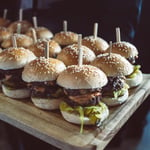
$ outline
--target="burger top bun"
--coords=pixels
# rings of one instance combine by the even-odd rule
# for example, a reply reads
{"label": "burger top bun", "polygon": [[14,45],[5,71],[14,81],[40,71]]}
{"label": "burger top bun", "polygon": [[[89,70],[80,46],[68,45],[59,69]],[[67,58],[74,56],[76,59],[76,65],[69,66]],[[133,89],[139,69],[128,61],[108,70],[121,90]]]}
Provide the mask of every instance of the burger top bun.
{"label": "burger top bun", "polygon": [[[136,47],[132,44],[128,42],[122,41],[120,42],[116,42],[112,44],[111,48],[111,52],[113,53],[117,53],[121,55],[126,58],[133,57],[137,57],[138,55],[138,51]],[[110,49],[110,46],[107,50],[108,53]]]}
{"label": "burger top bun", "polygon": [[59,60],[52,58],[38,57],[40,58],[37,58],[26,65],[23,71],[22,75],[22,79],[26,82],[34,82],[39,81],[37,82],[48,81],[52,81],[56,80],[57,76],[58,78],[59,73],[66,69],[65,65],[64,64],[64,63]]}
{"label": "burger top bun", "polygon": [[[45,27],[36,27],[38,28],[34,28],[36,33],[37,39],[43,39],[48,38],[49,39],[53,37],[53,33],[48,29]],[[32,28],[28,28],[30,29],[26,32],[26,35],[32,37],[33,39]]]}
{"label": "burger top bun", "polygon": [[23,21],[16,21],[11,23],[8,27],[8,28],[11,32],[16,33],[17,29],[17,25],[20,24],[21,24],[21,33],[26,33],[31,26],[32,28],[32,24],[29,22],[25,20],[21,20]]}
{"label": "burger top bun", "polygon": [[98,55],[105,52],[106,50],[109,46],[107,42],[103,39],[99,37],[95,38],[93,37],[95,36],[89,36],[82,39],[82,44],[86,46],[92,50],[93,50],[96,55]]}
{"label": "burger top bun", "polygon": [[53,39],[57,42],[62,46],[70,45],[76,43],[77,43],[78,39],[78,34],[70,31],[65,31],[67,32],[62,31],[60,32],[55,34]]}
{"label": "burger top bun", "polygon": [[[14,34],[16,38],[17,46],[20,47],[28,48],[29,46],[33,44],[33,39],[30,37],[23,34],[16,34],[18,33]],[[1,45],[3,48],[8,48],[13,46],[11,37],[9,37],[9,38],[3,41]]]}
{"label": "burger top bun", "polygon": [[0,42],[1,42],[9,38],[12,34],[12,32],[11,32],[5,27],[0,27]]}
{"label": "burger top bun", "polygon": [[65,70],[58,76],[57,80],[57,84],[61,86],[62,87],[70,89],[87,89],[96,88],[100,88],[107,84],[107,78],[105,74],[99,69],[96,67],[89,65],[80,65],[82,66],[75,65],[71,65],[73,66],[68,66],[66,70]]}
{"label": "burger top bun", "polygon": [[13,48],[9,48],[4,50],[0,53],[0,69],[7,70],[22,68],[23,67],[32,60],[34,60],[36,57],[35,56],[30,50],[22,48],[17,48],[11,47]]}
{"label": "burger top bun", "polygon": [[10,24],[10,20],[4,18],[0,18],[0,26],[2,27],[6,27]]}
{"label": "burger top bun", "polygon": [[128,75],[132,73],[134,69],[133,65],[127,60],[125,58],[118,54],[112,53],[108,54],[110,53],[106,53],[98,55],[96,59],[90,64],[99,68],[104,71],[107,76],[111,76],[124,75],[124,76]]}
{"label": "burger top bun", "polygon": [[36,43],[30,46],[29,48],[37,57],[44,56],[45,54],[45,46],[48,41],[49,43],[49,56],[52,57],[56,57],[59,52],[60,54],[61,49],[60,45],[55,41],[50,39],[39,39]]}
{"label": "burger top bun", "polygon": [[[58,59],[64,62],[66,66],[73,65],[79,64],[78,63],[78,59],[79,53],[78,46],[77,44],[73,44],[73,45],[66,46],[66,47],[62,49],[62,51],[58,54],[57,59]],[[94,52],[87,47],[85,46],[81,46],[81,49],[83,49],[83,64],[88,64],[95,59],[96,56],[95,56]]]}

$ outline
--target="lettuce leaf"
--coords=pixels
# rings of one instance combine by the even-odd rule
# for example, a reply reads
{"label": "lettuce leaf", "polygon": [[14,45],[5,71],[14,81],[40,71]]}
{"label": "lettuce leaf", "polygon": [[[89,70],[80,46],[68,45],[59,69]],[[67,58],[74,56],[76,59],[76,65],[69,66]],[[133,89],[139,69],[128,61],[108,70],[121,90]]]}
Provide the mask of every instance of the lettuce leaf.
{"label": "lettuce leaf", "polygon": [[88,117],[90,119],[90,123],[94,125],[95,123],[96,125],[97,121],[101,119],[103,111],[106,111],[104,110],[108,109],[106,105],[104,103],[100,102],[98,105],[94,106],[81,107],[81,106],[72,107],[67,104],[67,103],[63,101],[63,102],[60,103],[60,110],[65,111],[71,113],[73,113],[79,115],[81,123],[80,129],[80,133],[83,133],[84,119],[84,117]]}
{"label": "lettuce leaf", "polygon": [[124,87],[120,90],[116,91],[113,92],[114,98],[118,98],[118,97],[123,95],[127,88],[128,89],[129,88],[128,84],[124,83]]}
{"label": "lettuce leaf", "polygon": [[140,65],[135,65],[134,67],[134,71],[129,75],[125,77],[129,78],[134,78],[139,71],[141,67]]}

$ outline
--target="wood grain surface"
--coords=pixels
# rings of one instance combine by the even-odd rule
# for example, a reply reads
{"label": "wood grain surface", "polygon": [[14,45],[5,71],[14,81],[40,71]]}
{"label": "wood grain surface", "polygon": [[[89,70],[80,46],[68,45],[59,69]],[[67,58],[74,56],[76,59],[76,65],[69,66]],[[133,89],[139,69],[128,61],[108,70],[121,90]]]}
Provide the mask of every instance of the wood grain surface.
{"label": "wood grain surface", "polygon": [[130,95],[127,101],[123,104],[121,106],[110,108],[110,115],[108,119],[98,128],[91,126],[85,126],[83,134],[79,134],[80,126],[70,123],[64,120],[61,115],[59,111],[45,111],[35,107],[29,99],[21,100],[12,99],[7,97],[1,92],[0,95],[0,119],[26,132],[40,139],[61,149],[66,150],[103,150],[119,130],[126,122],[135,111],[142,103],[150,93],[150,74],[143,74],[144,79],[141,85],[135,88],[129,90]]}

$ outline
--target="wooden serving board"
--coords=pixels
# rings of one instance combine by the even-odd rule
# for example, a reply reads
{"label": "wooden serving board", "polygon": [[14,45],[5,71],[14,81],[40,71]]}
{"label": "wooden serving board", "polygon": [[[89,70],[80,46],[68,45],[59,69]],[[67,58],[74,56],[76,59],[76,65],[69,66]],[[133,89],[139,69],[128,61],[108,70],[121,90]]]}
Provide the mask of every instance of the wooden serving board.
{"label": "wooden serving board", "polygon": [[17,100],[9,98],[0,93],[0,119],[26,132],[40,139],[61,149],[66,150],[103,150],[106,146],[111,140],[118,131],[125,123],[129,118],[142,103],[150,93],[150,74],[143,74],[144,78],[143,82],[140,86],[130,90],[130,95],[128,99],[125,103],[120,106],[116,107],[110,109],[110,116],[103,124],[100,128],[98,128],[91,126],[85,126],[83,134],[79,134],[80,126],[72,124],[64,120],[61,115],[59,111],[45,111],[35,107],[30,100]]}

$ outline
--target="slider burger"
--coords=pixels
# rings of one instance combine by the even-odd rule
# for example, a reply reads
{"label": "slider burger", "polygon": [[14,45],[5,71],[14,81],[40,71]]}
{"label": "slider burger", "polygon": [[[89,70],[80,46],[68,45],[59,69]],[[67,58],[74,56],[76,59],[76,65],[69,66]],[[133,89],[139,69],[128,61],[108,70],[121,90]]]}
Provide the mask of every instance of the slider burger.
{"label": "slider burger", "polygon": [[[18,33],[14,34],[14,35],[16,38],[17,46],[20,47],[28,48],[29,46],[33,44],[33,39],[32,38],[27,36],[23,34],[16,34]],[[3,48],[7,48],[12,47],[13,43],[12,44],[12,39],[10,36],[8,39],[4,40],[1,44],[1,45]]]}
{"label": "slider burger", "polygon": [[[76,65],[78,63],[78,59],[79,53],[78,44],[73,44],[68,46],[67,46],[63,48],[61,52],[58,54],[57,59],[58,59],[64,62],[66,66],[72,65]],[[89,64],[94,60],[96,56],[95,56],[94,52],[87,47],[85,46],[81,46],[81,48],[83,52],[83,64]]]}
{"label": "slider burger", "polygon": [[6,27],[10,24],[10,20],[9,20],[5,18],[0,18],[0,26],[2,27]]}
{"label": "slider burger", "polygon": [[70,31],[62,31],[60,32],[55,34],[53,38],[53,40],[55,40],[62,48],[68,45],[71,45],[78,42],[78,34]]}
{"label": "slider burger", "polygon": [[22,81],[22,77],[21,79],[23,69],[25,65],[31,61],[36,58],[34,54],[30,51],[28,49],[20,48],[16,48],[12,47],[7,49],[6,49],[1,52],[0,55],[0,71],[5,78],[2,81],[2,90],[5,95],[12,98],[18,98],[16,99],[26,98],[30,96],[30,92],[27,88],[26,83]]}
{"label": "slider burger", "polygon": [[[122,41],[120,42],[116,42],[112,44],[111,51],[112,53],[116,53],[119,54],[127,59],[130,63],[134,65],[134,69],[132,73],[130,75],[126,76],[126,81],[130,88],[133,87],[137,86],[142,82],[143,78],[142,71],[141,73],[140,67],[141,69],[140,65],[135,65],[136,61],[136,60],[138,57],[138,51],[136,47],[132,44],[128,42]],[[105,51],[108,52],[110,51],[110,47]]]}
{"label": "slider burger", "polygon": [[94,38],[94,36],[86,36],[88,37],[84,37],[82,40],[82,43],[83,45],[88,47],[89,48],[97,55],[98,55],[105,52],[106,50],[109,46],[107,42],[108,41],[106,41],[103,39],[99,37]]}
{"label": "slider burger", "polygon": [[90,64],[99,68],[107,75],[108,81],[107,85],[104,86],[102,90],[103,95],[102,96],[102,101],[109,106],[114,106],[119,105],[126,101],[128,97],[129,93],[128,92],[128,86],[125,81],[125,77],[133,72],[133,65],[128,62],[125,58],[118,54],[112,53],[104,53],[106,54],[101,54],[97,56],[97,58]]}
{"label": "slider burger", "polygon": [[61,102],[60,107],[60,108],[63,118],[69,122],[77,124],[81,124],[81,133],[83,128],[83,124],[94,125],[99,125],[108,117],[109,113],[109,111],[106,105],[100,101],[102,93],[101,92],[102,87],[106,85],[107,83],[107,78],[105,74],[99,69],[93,66],[87,65],[78,66],[76,65],[71,65],[73,66],[68,66],[66,70],[65,70],[61,73],[60,74],[57,79],[57,84],[62,87],[63,87],[66,98]]}
{"label": "slider burger", "polygon": [[64,94],[61,88],[56,84],[56,80],[59,74],[66,68],[63,62],[60,61],[56,59],[52,58],[38,57],[40,58],[37,58],[26,65],[23,71],[22,76],[23,81],[27,82],[29,87],[31,91],[31,99],[34,105],[42,109],[51,110],[58,109],[59,107],[60,100],[62,100],[64,95]]}
{"label": "slider burger", "polygon": [[23,21],[16,21],[11,23],[8,27],[8,28],[12,33],[16,33],[17,31],[17,25],[20,24],[21,24],[21,33],[23,33],[23,34],[27,32],[30,27],[32,27],[32,25],[29,21],[25,20],[21,20]]}
{"label": "slider burger", "polygon": [[60,45],[55,41],[50,39],[39,39],[36,43],[30,46],[29,48],[37,57],[44,56],[45,56],[45,45],[48,41],[49,43],[49,56],[55,58],[57,57],[58,53],[60,53],[61,49]]}
{"label": "slider burger", "polygon": [[9,38],[12,34],[12,32],[11,32],[5,27],[0,27],[0,43]]}
{"label": "slider burger", "polygon": [[[36,27],[38,28],[34,28],[37,36],[37,39],[51,39],[53,37],[53,33],[48,29],[45,27]],[[29,28],[27,32],[26,31],[26,35],[33,38],[32,29],[33,28]]]}

